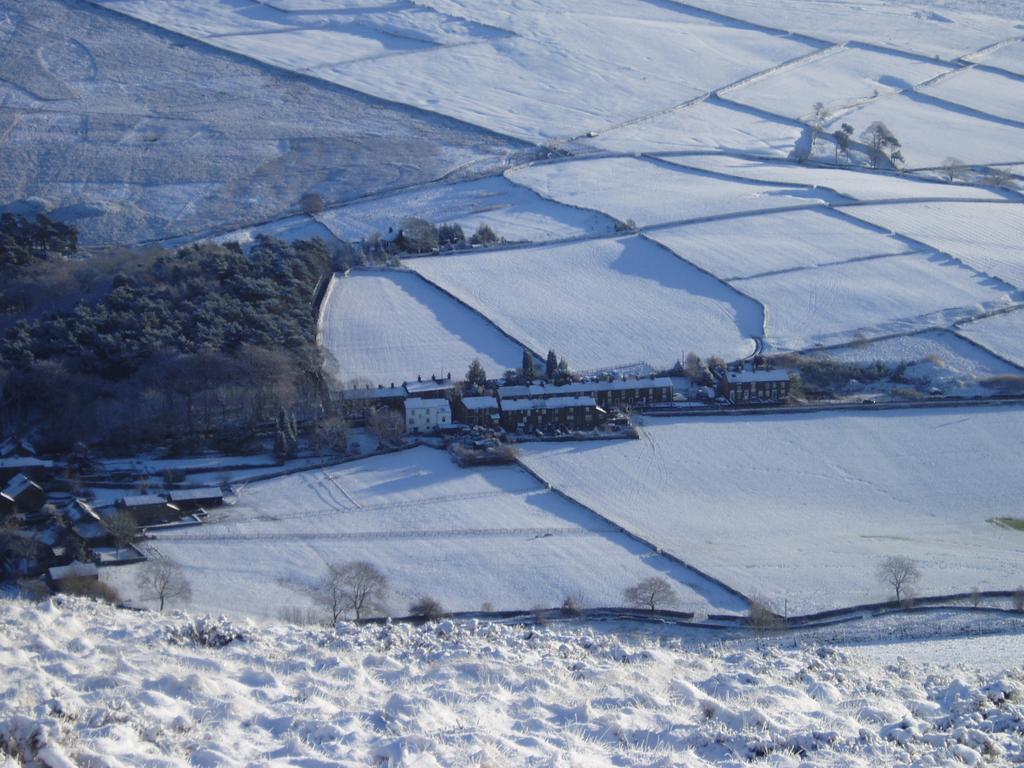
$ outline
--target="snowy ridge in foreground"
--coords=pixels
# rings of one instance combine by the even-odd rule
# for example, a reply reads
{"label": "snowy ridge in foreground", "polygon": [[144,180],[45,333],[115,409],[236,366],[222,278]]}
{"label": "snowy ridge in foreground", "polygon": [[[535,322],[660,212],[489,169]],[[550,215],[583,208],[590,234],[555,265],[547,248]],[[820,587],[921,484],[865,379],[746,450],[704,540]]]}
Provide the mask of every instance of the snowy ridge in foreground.
{"label": "snowy ridge in foreground", "polygon": [[[793,651],[713,648],[694,652],[675,640],[560,627],[529,628],[482,623],[365,626],[339,625],[338,632],[285,626],[246,625],[122,611],[76,598],[40,604],[0,600],[0,766],[29,765],[364,765],[622,765],[689,766],[719,765],[826,766],[1000,764],[1021,761],[1024,714],[1024,669],[989,678],[965,671],[927,674],[905,663],[884,667],[826,648]],[[243,637],[216,648],[239,631]]]}

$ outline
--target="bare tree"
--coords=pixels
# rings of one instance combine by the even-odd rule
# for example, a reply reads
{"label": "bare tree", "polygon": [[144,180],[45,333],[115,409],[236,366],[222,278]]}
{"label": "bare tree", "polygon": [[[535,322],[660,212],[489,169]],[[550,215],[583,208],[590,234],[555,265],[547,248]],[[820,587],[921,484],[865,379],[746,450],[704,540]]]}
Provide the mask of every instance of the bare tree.
{"label": "bare tree", "polygon": [[128,512],[121,511],[114,514],[107,519],[106,526],[114,542],[118,559],[122,549],[130,545],[138,535],[138,526],[134,517]]}
{"label": "bare tree", "polygon": [[963,161],[955,157],[947,157],[943,162],[942,167],[943,173],[949,183],[966,179],[968,167]]}
{"label": "bare tree", "polygon": [[382,443],[393,443],[398,441],[405,429],[405,421],[401,413],[385,408],[378,408],[368,415],[366,421],[367,430]]}
{"label": "bare tree", "polygon": [[703,376],[704,370],[704,365],[699,355],[693,352],[689,352],[684,359],[684,369],[687,376],[696,384]]}
{"label": "bare tree", "polygon": [[327,610],[334,625],[347,613],[352,612],[357,621],[371,613],[383,610],[383,600],[387,587],[387,579],[373,564],[363,561],[341,564],[332,564],[328,566],[328,572],[313,591],[314,599]]}
{"label": "bare tree", "polygon": [[324,200],[320,194],[312,192],[307,192],[300,197],[300,206],[304,213],[309,214],[316,214],[322,212],[325,208]]}
{"label": "bare tree", "polygon": [[895,555],[884,558],[878,565],[877,574],[880,581],[894,590],[897,603],[902,603],[908,597],[910,592],[922,576],[914,560],[904,556]]}
{"label": "bare tree", "polygon": [[786,619],[773,611],[768,601],[761,598],[756,597],[751,600],[750,605],[748,619],[751,626],[755,629],[761,631],[776,631],[786,628]]}
{"label": "bare tree", "polygon": [[678,598],[671,584],[665,579],[661,577],[650,577],[622,591],[627,604],[633,607],[646,608],[653,611],[660,607],[664,607],[677,604]]}
{"label": "bare tree", "polygon": [[140,568],[136,577],[136,582],[143,600],[159,601],[159,611],[163,611],[166,601],[188,601],[192,595],[191,588],[179,564],[161,555],[154,555],[144,564]]}

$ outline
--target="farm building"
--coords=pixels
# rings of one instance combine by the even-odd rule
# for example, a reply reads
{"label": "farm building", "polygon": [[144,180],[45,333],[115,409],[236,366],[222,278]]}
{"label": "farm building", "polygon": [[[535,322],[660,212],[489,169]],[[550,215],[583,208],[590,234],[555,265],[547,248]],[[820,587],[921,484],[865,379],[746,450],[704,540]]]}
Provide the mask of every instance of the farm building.
{"label": "farm building", "polygon": [[54,466],[52,461],[40,459],[30,456],[21,456],[14,455],[0,458],[0,482],[8,481],[17,475],[22,474],[34,480],[42,479],[52,471]]}
{"label": "farm building", "polygon": [[191,512],[203,508],[221,506],[224,502],[223,493],[220,488],[212,487],[200,488],[170,491],[167,495],[168,501],[184,512]]}
{"label": "farm building", "polygon": [[734,404],[768,402],[782,402],[788,398],[790,389],[790,379],[789,372],[782,369],[765,371],[728,371],[720,384],[721,394]]}
{"label": "farm building", "polygon": [[471,426],[492,427],[498,426],[500,422],[500,415],[498,402],[496,398],[491,396],[474,396],[462,398],[457,407],[457,411],[460,421]]}
{"label": "farm building", "polygon": [[37,456],[34,446],[30,442],[20,438],[10,437],[0,443],[0,458],[12,458],[17,457],[28,458]]}
{"label": "farm building", "polygon": [[63,514],[69,528],[77,537],[87,544],[96,545],[107,543],[110,539],[110,535],[101,517],[88,502],[81,499],[75,499],[63,509]]}
{"label": "farm building", "polygon": [[502,400],[501,425],[509,432],[521,432],[550,427],[562,427],[572,430],[589,429],[601,422],[606,413],[592,396],[564,396],[546,398]]}
{"label": "farm building", "polygon": [[119,510],[131,514],[139,526],[151,525],[180,518],[181,512],[179,507],[168,502],[164,497],[153,494],[126,496],[118,499],[115,505]]}
{"label": "farm building", "polygon": [[441,398],[426,399],[413,396],[405,401],[406,424],[407,432],[416,433],[430,432],[436,429],[450,426],[452,422],[452,415],[451,406],[448,400]]}
{"label": "farm building", "polygon": [[30,514],[40,510],[47,500],[47,495],[44,489],[24,474],[18,474],[10,480],[0,493],[0,511],[10,513]]}
{"label": "farm building", "polygon": [[603,409],[644,406],[660,403],[672,403],[673,386],[670,378],[647,378],[602,380],[577,382],[563,385],[549,385],[544,383],[501,387],[498,391],[504,407],[505,401],[513,399],[543,399],[559,397],[593,397],[598,405]]}

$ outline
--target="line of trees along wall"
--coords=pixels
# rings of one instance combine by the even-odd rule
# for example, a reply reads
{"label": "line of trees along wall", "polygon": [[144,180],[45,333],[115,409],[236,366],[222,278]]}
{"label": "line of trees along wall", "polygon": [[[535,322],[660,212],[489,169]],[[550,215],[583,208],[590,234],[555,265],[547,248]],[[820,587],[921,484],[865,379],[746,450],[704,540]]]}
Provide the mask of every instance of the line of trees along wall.
{"label": "line of trees along wall", "polygon": [[[323,360],[316,344],[316,294],[332,271],[332,253],[323,241],[285,242],[263,237],[246,254],[236,245],[199,244],[172,252],[127,250],[83,258],[67,258],[62,250],[69,236],[61,229],[54,249],[40,244],[36,228],[32,249],[18,248],[18,263],[7,268],[13,278],[0,288],[0,388],[0,430],[32,435],[46,447],[61,449],[78,441],[124,448],[170,440],[192,449],[201,438],[219,447],[242,450],[284,410],[308,419],[321,413],[324,400]],[[24,295],[25,286],[34,282],[52,286],[43,301]],[[4,262],[13,237],[0,242],[0,263]]]}

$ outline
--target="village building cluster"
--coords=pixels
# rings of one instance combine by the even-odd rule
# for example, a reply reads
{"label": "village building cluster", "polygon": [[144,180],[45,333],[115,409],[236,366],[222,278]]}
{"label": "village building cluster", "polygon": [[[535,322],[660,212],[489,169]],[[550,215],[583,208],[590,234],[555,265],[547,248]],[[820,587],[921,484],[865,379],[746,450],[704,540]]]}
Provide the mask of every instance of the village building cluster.
{"label": "village building cluster", "polygon": [[[403,414],[406,433],[421,434],[454,429],[460,425],[523,434],[560,429],[571,432],[592,430],[631,411],[671,407],[677,398],[673,379],[668,376],[645,375],[623,376],[606,375],[559,382],[540,379],[526,383],[489,382],[484,388],[454,381],[449,374],[442,378],[434,377],[373,388],[349,388],[336,393],[342,411],[348,418],[359,420],[376,411],[385,410]],[[790,373],[785,370],[773,370],[742,365],[733,369],[719,369],[711,372],[714,386],[691,389],[691,393],[699,390],[708,401],[717,398],[719,404],[744,405],[783,403],[790,395]]]}

